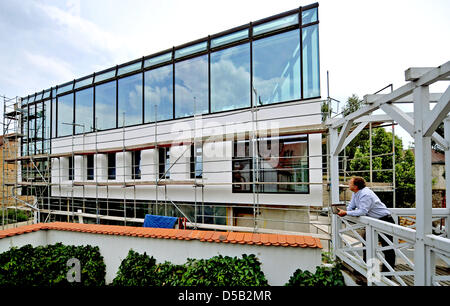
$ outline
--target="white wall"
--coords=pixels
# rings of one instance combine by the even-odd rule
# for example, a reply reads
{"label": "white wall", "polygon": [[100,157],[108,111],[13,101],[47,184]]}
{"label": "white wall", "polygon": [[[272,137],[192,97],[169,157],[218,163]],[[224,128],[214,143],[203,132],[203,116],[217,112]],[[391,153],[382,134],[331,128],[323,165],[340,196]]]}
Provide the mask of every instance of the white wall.
{"label": "white wall", "polygon": [[188,258],[207,259],[217,255],[239,257],[243,254],[255,254],[262,264],[261,268],[265,275],[269,285],[284,285],[297,269],[308,270],[312,272],[321,264],[321,249],[313,248],[270,246],[208,242],[164,239],[95,234],[80,232],[49,230],[41,230],[36,232],[28,233],[0,239],[0,253],[7,251],[12,246],[20,247],[27,244],[35,246],[53,244],[60,242],[66,245],[87,245],[98,246],[106,266],[106,283],[111,283],[117,272],[121,262],[127,255],[129,250],[133,249],[141,254],[145,252],[156,259],[157,263],[168,261],[174,264],[185,264]]}
{"label": "white wall", "polygon": [[[203,116],[201,121],[191,118],[181,119],[158,123],[156,127],[158,141],[167,141],[174,142],[192,137],[195,129],[195,137],[210,136],[211,142],[204,143],[204,172],[213,172],[204,174],[204,182],[226,183],[231,182],[232,140],[222,139],[222,135],[237,132],[252,131],[251,121],[252,115],[250,111],[238,111],[228,114]],[[89,134],[84,137],[78,136],[72,141],[71,137],[52,139],[52,153],[60,153],[84,150],[119,148],[123,146],[150,144],[155,140],[155,124],[145,124],[140,126],[101,132],[97,134]],[[267,130],[317,124],[321,123],[320,103],[312,101],[297,104],[286,104],[260,108],[257,114],[258,122],[256,129],[263,132]],[[322,206],[322,185],[321,134],[309,134],[309,140],[309,164],[310,168],[318,168],[310,171],[310,182],[319,184],[310,186],[310,194],[259,194],[260,204],[306,206]],[[204,201],[224,204],[239,203],[253,204],[253,194],[233,193],[231,185],[206,185],[204,192]],[[172,163],[181,155],[180,161],[171,168],[171,180],[189,180],[189,163],[190,151],[188,146],[171,146],[170,153]],[[154,181],[158,153],[151,149],[147,149],[142,152],[141,162],[142,166],[142,181]],[[118,152],[116,161],[117,173],[116,182],[131,179],[131,152]],[[194,186],[167,185],[168,197],[173,201],[195,201]],[[107,163],[105,154],[98,154],[95,165],[98,181],[105,181],[107,177]],[[61,158],[61,164],[54,158],[52,164],[52,175],[59,175],[59,165],[61,169],[62,182],[70,184],[66,168],[67,158]],[[155,200],[155,186],[139,187],[136,198],[142,200]],[[83,187],[74,187],[73,197],[96,197],[96,186],[85,186],[83,195]],[[110,186],[108,197],[122,199],[127,188],[119,186]],[[59,191],[59,186],[52,186],[52,196],[67,196],[71,194],[72,186],[62,187]],[[81,157],[75,162],[78,173],[85,164]],[[159,199],[164,195],[164,187],[159,187],[161,191]],[[83,177],[75,173],[76,179]],[[103,197],[103,193],[99,192],[99,197]],[[220,136],[218,141],[214,136]],[[53,182],[59,182],[56,178]]]}

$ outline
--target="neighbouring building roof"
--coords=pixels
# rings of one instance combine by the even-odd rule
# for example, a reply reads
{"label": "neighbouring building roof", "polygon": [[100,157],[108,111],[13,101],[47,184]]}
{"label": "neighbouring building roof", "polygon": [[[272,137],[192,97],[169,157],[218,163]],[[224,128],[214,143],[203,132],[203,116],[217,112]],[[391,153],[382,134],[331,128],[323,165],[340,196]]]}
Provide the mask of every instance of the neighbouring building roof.
{"label": "neighbouring building roof", "polygon": [[204,242],[208,242],[240,244],[259,245],[270,246],[322,248],[321,242],[319,238],[308,236],[292,235],[270,234],[242,232],[205,231],[197,230],[170,229],[158,228],[151,228],[111,225],[84,224],[76,223],[55,222],[51,223],[40,223],[31,225],[27,225],[16,228],[4,230],[0,230],[0,239],[17,235],[43,230],[49,230],[72,231],[98,234],[109,235],[131,236],[138,237],[180,240],[198,240]]}

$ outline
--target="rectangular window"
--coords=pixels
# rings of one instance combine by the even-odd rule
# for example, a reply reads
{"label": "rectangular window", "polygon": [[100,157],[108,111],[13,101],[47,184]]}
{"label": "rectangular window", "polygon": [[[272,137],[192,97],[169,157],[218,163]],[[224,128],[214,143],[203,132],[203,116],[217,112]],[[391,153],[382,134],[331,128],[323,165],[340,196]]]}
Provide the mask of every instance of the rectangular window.
{"label": "rectangular window", "polygon": [[68,168],[68,180],[72,181],[73,179],[74,181],[74,171],[75,173],[74,164],[74,156],[72,156],[68,158],[69,165]]}
{"label": "rectangular window", "polygon": [[162,179],[169,179],[170,177],[170,170],[169,172],[170,164],[170,148],[168,147],[161,147],[163,148],[159,148],[158,154],[159,160],[159,178]]}
{"label": "rectangular window", "polygon": [[203,172],[203,166],[202,157],[203,159],[202,152],[202,147],[201,142],[194,147],[194,145],[191,145],[190,166],[190,177],[191,179],[196,178],[202,178]]}
{"label": "rectangular window", "polygon": [[253,35],[257,35],[277,30],[294,25],[299,23],[298,20],[298,14],[294,14],[285,17],[268,22],[264,23],[260,25],[254,26],[253,31]]}
{"label": "rectangular window", "polygon": [[75,133],[78,134],[85,133],[93,131],[93,95],[94,93],[93,88],[89,88],[75,92],[75,121],[77,125],[75,127]]}
{"label": "rectangular window", "polygon": [[[308,140],[308,135],[293,135],[258,139],[258,169],[255,169],[259,175],[259,182],[273,182],[278,184],[257,184],[256,189],[258,193],[309,193],[309,188],[308,184],[296,184],[298,183],[309,183]],[[233,192],[252,192],[253,188],[252,184],[253,180],[253,163],[251,142],[247,140],[243,140],[234,142],[233,159]]]}
{"label": "rectangular window", "polygon": [[116,153],[109,153],[107,154],[108,170],[108,179],[111,180],[115,180],[116,178]]}
{"label": "rectangular window", "polygon": [[292,31],[256,40],[253,43],[253,95],[255,98],[254,103],[261,105],[269,104],[300,99],[301,95],[300,68],[300,34],[298,29]]}
{"label": "rectangular window", "polygon": [[119,79],[118,84],[118,127],[134,125],[142,123],[142,115],[143,111],[142,106],[143,101],[142,88],[143,73],[139,73],[134,75]]}
{"label": "rectangular window", "polygon": [[243,108],[251,106],[250,93],[250,46],[247,42],[246,44],[240,45],[211,53],[211,112],[216,112]]}
{"label": "rectangular window", "polygon": [[233,181],[232,190],[234,192],[253,192],[252,180],[253,182],[252,168],[252,159],[250,143],[248,140],[242,140],[240,141],[235,141],[233,146],[232,173],[232,183]]}
{"label": "rectangular window", "polygon": [[94,156],[92,153],[91,155],[87,155],[87,180],[94,180]]}
{"label": "rectangular window", "polygon": [[201,114],[208,113],[209,109],[208,104],[208,55],[204,55],[198,57],[183,61],[175,64],[175,118],[181,118],[191,116],[195,114]]}
{"label": "rectangular window", "polygon": [[132,179],[141,179],[141,151],[139,150],[135,151],[132,151]]}
{"label": "rectangular window", "polygon": [[95,88],[95,126],[97,130],[104,130],[114,128],[116,128],[116,81],[112,81],[104,84],[98,85]]}
{"label": "rectangular window", "polygon": [[50,153],[50,138],[51,118],[51,100],[46,100],[44,103],[44,152],[46,153]]}
{"label": "rectangular window", "polygon": [[320,96],[320,82],[319,59],[319,49],[318,24],[301,29],[302,31],[302,49],[303,67],[303,98],[307,98],[316,97]]}
{"label": "rectangular window", "polygon": [[55,98],[52,99],[51,120],[51,137],[54,138],[56,137],[57,121],[57,99]]}
{"label": "rectangular window", "polygon": [[151,122],[155,122],[155,110],[157,113],[157,121],[173,119],[173,66],[169,65],[146,71],[144,75],[144,81],[145,117],[145,123]]}
{"label": "rectangular window", "polygon": [[57,136],[59,137],[71,135],[73,134],[73,102],[74,96],[72,92],[71,94],[60,96],[57,99],[58,106],[57,107],[57,114],[58,118],[57,127]]}

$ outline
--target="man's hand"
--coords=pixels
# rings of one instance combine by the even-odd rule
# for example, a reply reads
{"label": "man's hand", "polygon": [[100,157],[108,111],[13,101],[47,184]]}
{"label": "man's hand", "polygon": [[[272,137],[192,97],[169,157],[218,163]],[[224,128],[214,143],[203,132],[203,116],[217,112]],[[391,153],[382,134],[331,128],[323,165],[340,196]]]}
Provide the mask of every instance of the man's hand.
{"label": "man's hand", "polygon": [[344,210],[337,208],[338,209],[338,213],[337,214],[342,217],[348,214],[347,213],[345,210]]}

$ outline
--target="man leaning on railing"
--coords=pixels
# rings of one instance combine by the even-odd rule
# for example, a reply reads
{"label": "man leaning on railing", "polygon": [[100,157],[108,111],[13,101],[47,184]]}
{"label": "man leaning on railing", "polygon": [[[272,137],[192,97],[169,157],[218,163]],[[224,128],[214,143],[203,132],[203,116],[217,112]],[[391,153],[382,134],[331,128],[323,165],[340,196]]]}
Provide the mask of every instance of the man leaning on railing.
{"label": "man leaning on railing", "polygon": [[[346,215],[357,217],[360,216],[366,216],[395,224],[395,222],[386,206],[373,191],[366,187],[366,183],[363,177],[354,176],[349,180],[349,189],[353,192],[351,201],[347,207],[347,210],[338,209],[338,215],[342,217]],[[394,249],[388,249],[390,250],[382,251],[388,264],[393,268],[395,267],[395,263],[396,257]],[[390,245],[383,239],[381,239],[381,245],[384,247]],[[382,272],[389,272],[388,268],[383,264]],[[365,250],[363,254],[364,262],[366,258]],[[365,231],[363,231],[362,236],[365,240]],[[392,236],[386,236],[386,237],[392,241]]]}

